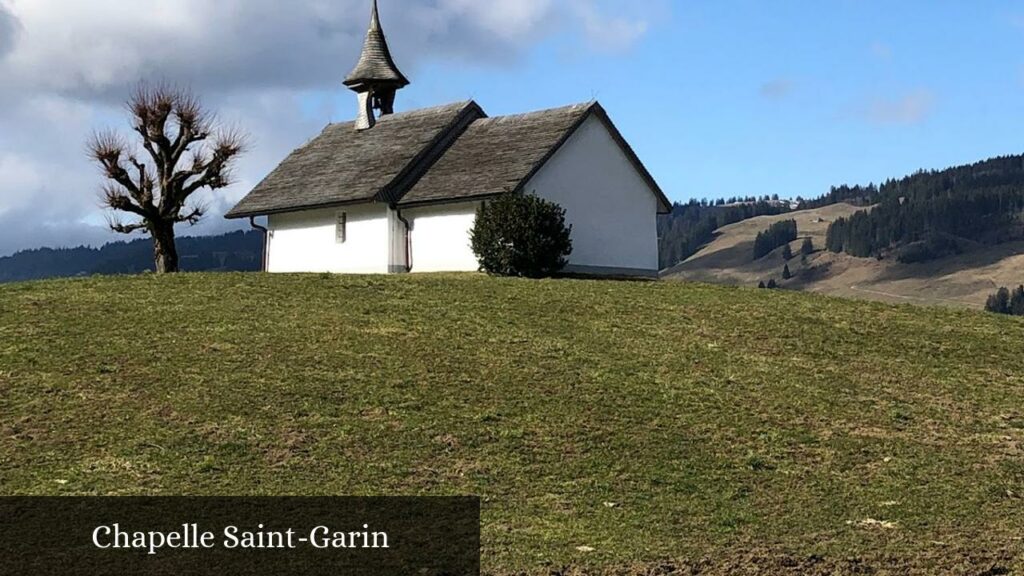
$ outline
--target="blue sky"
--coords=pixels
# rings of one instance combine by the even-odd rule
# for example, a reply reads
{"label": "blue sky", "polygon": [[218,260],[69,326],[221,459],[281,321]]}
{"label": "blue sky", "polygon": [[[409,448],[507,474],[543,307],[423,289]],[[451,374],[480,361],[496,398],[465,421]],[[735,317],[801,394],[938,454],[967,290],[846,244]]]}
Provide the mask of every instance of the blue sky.
{"label": "blue sky", "polygon": [[745,1],[674,2],[669,10],[660,10],[644,37],[626,51],[582,51],[573,37],[555,36],[536,46],[523,60],[502,68],[450,65],[438,60],[417,71],[414,85],[400,98],[400,104],[415,106],[468,97],[476,98],[493,115],[566,104],[598,97],[672,199],[775,193],[786,197],[822,195],[832,184],[875,182],[923,168],[938,168],[1024,150],[1024,6],[1013,2],[911,1]]}
{"label": "blue sky", "polygon": [[[383,19],[397,62],[414,83],[398,96],[399,111],[474,98],[492,115],[515,113],[598,99],[673,200],[771,194],[816,197],[839,183],[869,183],[1024,150],[1024,5],[1018,1],[869,0],[380,0]],[[102,180],[83,153],[85,139],[95,130],[111,127],[127,132],[122,104],[139,80],[161,80],[191,87],[221,117],[251,134],[252,147],[239,164],[237,185],[208,198],[211,214],[201,225],[180,234],[215,234],[239,225],[219,217],[295,148],[319,133],[327,122],[351,119],[355,112],[354,96],[340,82],[356,61],[368,20],[369,0],[247,0],[241,3],[200,0],[0,0],[0,179],[0,256],[28,247],[96,244],[124,238],[109,233],[96,193]]]}

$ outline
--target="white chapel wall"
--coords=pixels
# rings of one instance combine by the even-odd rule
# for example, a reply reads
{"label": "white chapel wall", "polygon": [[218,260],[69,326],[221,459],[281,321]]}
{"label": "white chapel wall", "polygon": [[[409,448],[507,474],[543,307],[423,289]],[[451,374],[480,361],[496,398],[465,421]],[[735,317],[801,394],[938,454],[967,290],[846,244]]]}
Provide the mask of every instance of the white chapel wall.
{"label": "white chapel wall", "polygon": [[524,190],[561,205],[567,211],[567,223],[572,224],[574,249],[569,261],[569,272],[596,273],[656,273],[659,267],[657,229],[658,200],[600,119],[592,115],[539,172],[533,177]]}
{"label": "white chapel wall", "polygon": [[[278,273],[363,273],[368,274],[385,273],[389,272],[389,231],[387,209],[384,205],[360,205],[338,208],[312,210],[270,216],[268,222],[269,235],[268,271]],[[346,213],[345,242],[339,243],[337,236],[337,216],[341,213]]]}
{"label": "white chapel wall", "polygon": [[412,272],[476,272],[479,268],[479,263],[470,246],[470,233],[475,222],[478,202],[450,204],[403,210],[403,215],[412,223]]}

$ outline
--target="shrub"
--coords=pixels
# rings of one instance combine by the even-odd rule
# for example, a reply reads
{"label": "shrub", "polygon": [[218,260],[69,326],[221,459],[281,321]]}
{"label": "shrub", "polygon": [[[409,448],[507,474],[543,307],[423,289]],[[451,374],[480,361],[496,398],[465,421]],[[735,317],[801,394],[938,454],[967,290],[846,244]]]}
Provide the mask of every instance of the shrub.
{"label": "shrub", "polygon": [[1012,291],[1004,287],[988,297],[985,309],[989,312],[1017,316],[1024,316],[1024,285],[1022,285]]}
{"label": "shrub", "polygon": [[566,226],[564,209],[557,205],[532,195],[507,193],[489,202],[484,202],[478,210],[474,227],[471,233],[471,246],[480,263],[481,270],[493,275],[535,278],[548,277],[562,270],[567,263],[567,257],[572,253],[571,227]]}
{"label": "shrub", "polygon": [[1012,292],[1009,303],[1009,314],[1017,316],[1024,316],[1024,285],[1021,285]]}
{"label": "shrub", "polygon": [[1010,293],[1006,287],[1000,289],[994,294],[988,297],[986,304],[986,310],[993,313],[1002,314],[1009,314],[1010,310]]}

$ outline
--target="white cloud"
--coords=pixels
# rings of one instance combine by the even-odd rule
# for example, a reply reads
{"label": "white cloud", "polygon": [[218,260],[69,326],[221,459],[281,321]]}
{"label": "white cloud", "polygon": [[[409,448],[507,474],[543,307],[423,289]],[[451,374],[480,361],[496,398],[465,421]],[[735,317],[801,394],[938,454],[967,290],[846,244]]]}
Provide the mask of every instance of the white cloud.
{"label": "white cloud", "polygon": [[[139,79],[166,80],[191,86],[224,119],[244,127],[255,144],[239,166],[239,184],[211,200],[215,210],[197,232],[216,232],[229,226],[219,214],[241,196],[294,147],[317,134],[333,111],[314,116],[307,108],[311,99],[341,93],[340,82],[356,59],[369,16],[369,0],[145,0],[0,0],[0,173],[0,255],[40,244],[61,245],[119,239],[94,227],[103,220],[96,193],[102,179],[85,158],[84,143],[91,131],[123,122],[122,101]],[[381,0],[382,15],[396,59],[412,78],[426,59],[458,59],[486,65],[509,65],[544,38],[566,29],[579,31],[591,48],[622,50],[643,36],[649,24],[643,19],[621,16],[623,9],[608,6],[609,0]],[[335,116],[347,117],[347,108]]]}
{"label": "white cloud", "polygon": [[575,13],[580,19],[583,25],[584,34],[592,48],[605,52],[620,52],[630,48],[647,33],[650,23],[644,19],[611,14],[601,10],[597,4],[591,1],[577,0],[573,4]]}
{"label": "white cloud", "polygon": [[934,110],[936,99],[934,93],[928,90],[919,90],[898,98],[877,98],[870,102],[863,110],[863,115],[872,123],[883,125],[909,125],[918,124],[925,121]]}
{"label": "white cloud", "polygon": [[554,0],[533,0],[482,2],[478,0],[442,0],[439,4],[439,15],[455,15],[475,23],[482,30],[505,40],[514,41],[531,35],[537,29],[544,26],[544,22],[553,12]]}

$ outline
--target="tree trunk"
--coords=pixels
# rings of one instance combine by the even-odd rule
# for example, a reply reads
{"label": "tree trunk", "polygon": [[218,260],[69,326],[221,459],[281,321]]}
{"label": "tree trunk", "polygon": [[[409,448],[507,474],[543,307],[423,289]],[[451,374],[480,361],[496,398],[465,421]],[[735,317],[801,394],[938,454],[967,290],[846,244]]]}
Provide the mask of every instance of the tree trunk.
{"label": "tree trunk", "polygon": [[151,233],[154,245],[155,266],[157,274],[175,273],[179,271],[179,261],[175,243],[174,224],[158,224],[151,227]]}

